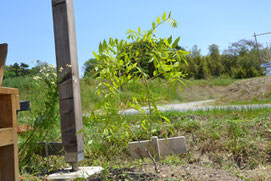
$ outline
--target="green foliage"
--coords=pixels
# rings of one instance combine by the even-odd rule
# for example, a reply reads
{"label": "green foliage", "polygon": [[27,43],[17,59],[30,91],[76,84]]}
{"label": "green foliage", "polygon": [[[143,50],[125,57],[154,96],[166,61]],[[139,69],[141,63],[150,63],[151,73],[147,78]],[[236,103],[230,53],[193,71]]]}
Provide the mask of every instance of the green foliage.
{"label": "green foliage", "polygon": [[97,59],[93,58],[90,59],[84,63],[84,68],[83,66],[84,70],[84,77],[95,77],[95,75],[93,73],[95,66],[96,68],[97,63]]}
{"label": "green foliage", "polygon": [[[227,86],[233,83],[236,80],[229,78],[215,78],[213,79],[203,79],[199,80],[191,79],[184,79],[183,81],[185,85],[184,91],[179,90],[177,86],[175,87],[168,87],[165,80],[161,79],[154,79],[149,81],[150,85],[149,87],[151,91],[156,99],[158,104],[181,103],[181,102],[198,101],[213,98],[219,97],[219,91],[216,95],[207,91],[200,94],[198,94],[198,90],[202,92],[202,87],[209,87],[213,88],[219,86]],[[20,93],[20,100],[27,100],[31,101],[31,106],[39,105],[40,99],[39,100],[40,93],[40,89],[31,81],[33,78],[26,76],[19,76],[21,77],[8,78],[4,80],[2,86],[14,88],[18,88]],[[96,107],[101,104],[103,100],[103,96],[95,94],[95,89],[99,83],[95,78],[85,77],[80,80],[81,96],[82,105],[83,113],[88,113]],[[126,108],[127,101],[132,101],[134,96],[141,105],[146,105],[144,98],[145,93],[143,85],[137,82],[131,82],[126,85],[122,86],[120,93],[120,101],[119,106],[121,110]],[[193,91],[187,90],[185,89],[193,89]]]}
{"label": "green foliage", "polygon": [[39,172],[49,165],[43,165],[40,163],[44,160],[35,154],[39,151],[38,143],[44,142],[55,141],[59,139],[60,131],[59,119],[58,96],[58,91],[56,71],[53,66],[43,67],[38,76],[34,77],[35,80],[30,80],[34,88],[39,92],[36,99],[40,101],[36,101],[32,105],[32,110],[28,113],[24,113],[23,117],[19,116],[19,121],[24,124],[30,126],[32,129],[26,132],[20,136],[18,142],[19,148],[20,170],[23,171],[27,170],[32,172],[39,171]]}
{"label": "green foliage", "polygon": [[[192,163],[196,162],[200,164],[207,161],[214,164],[215,168],[224,168],[228,164],[231,168],[252,169],[260,165],[264,166],[270,164],[270,155],[271,151],[270,136],[270,127],[271,123],[270,108],[266,108],[255,110],[217,110],[189,112],[184,113],[180,112],[166,112],[162,114],[170,119],[172,123],[166,124],[153,124],[153,135],[160,137],[167,135],[169,137],[174,134],[179,135],[185,135],[189,149],[188,154],[171,156],[162,158],[161,163],[175,164]],[[131,137],[121,144],[113,141],[109,142],[108,139],[98,132],[103,122],[99,121],[89,121],[91,117],[84,117],[84,123],[86,128],[87,136],[86,140],[90,141],[86,149],[89,156],[88,164],[117,166],[132,162],[127,147],[128,141],[134,141],[135,139]],[[148,139],[148,135],[141,133],[137,124],[138,120],[143,118],[145,115],[126,115],[124,121],[128,122],[131,126],[130,128],[138,135],[140,139]],[[199,153],[205,154],[205,157],[199,158]],[[159,115],[153,118],[159,120]],[[164,131],[169,129],[173,132],[166,132]],[[210,160],[205,160],[207,156]],[[171,160],[173,156],[175,160]]]}
{"label": "green foliage", "polygon": [[[138,27],[138,31],[130,30],[127,31],[127,40],[122,40],[110,38],[109,41],[104,40],[99,46],[99,53],[93,52],[93,53],[97,61],[97,66],[94,68],[97,73],[97,80],[100,82],[97,87],[97,95],[103,95],[104,99],[103,104],[99,107],[103,111],[97,114],[92,114],[92,119],[103,123],[101,127],[100,131],[108,141],[113,141],[116,143],[121,144],[131,137],[139,138],[131,131],[129,123],[125,121],[123,115],[119,114],[120,109],[121,91],[122,87],[136,82],[143,86],[142,97],[141,99],[147,104],[149,109],[147,112],[143,109],[138,101],[137,97],[132,97],[132,100],[126,102],[126,106],[137,110],[143,115],[142,119],[138,120],[137,124],[150,136],[147,138],[151,139],[153,131],[152,126],[153,123],[163,124],[170,121],[164,116],[162,116],[158,109],[156,104],[157,98],[154,97],[154,93],[151,91],[149,81],[152,79],[161,77],[166,80],[166,84],[169,86],[179,86],[178,82],[182,82],[182,78],[185,76],[181,69],[181,64],[186,61],[187,52],[183,50],[177,50],[176,48],[180,39],[179,37],[174,41],[172,41],[172,37],[168,38],[158,38],[156,34],[158,26],[168,22],[173,27],[177,27],[177,22],[172,18],[164,13],[161,19],[159,16],[156,21],[152,23],[152,28],[146,31],[141,31],[140,27]],[[154,120],[153,116],[159,116],[161,120]]]}
{"label": "green foliage", "polygon": [[[203,56],[200,54],[200,50],[195,44],[192,48],[190,56],[187,57],[187,63],[182,62],[182,70],[187,74],[186,78],[203,79],[207,79],[211,77],[220,77],[229,78],[229,77],[237,79],[249,78],[263,75],[263,71],[260,66],[261,63],[259,57],[256,46],[254,42],[250,40],[243,40],[233,43],[221,54],[218,45],[214,44],[209,46],[209,53],[207,56]],[[152,44],[148,42],[135,41],[130,43],[134,46],[131,48],[135,51],[140,47],[145,50],[141,52],[141,66],[143,71],[150,77],[155,77],[154,72],[154,61],[150,61],[150,56],[147,52],[151,51],[154,47],[153,48],[153,44],[157,44],[159,47],[159,39]],[[97,62],[93,60],[90,60],[85,63],[85,76],[89,75],[93,76],[93,70],[94,66]],[[168,44],[169,42],[172,48],[178,50],[185,50],[178,45],[179,39],[178,37],[172,44],[172,36],[167,39]],[[267,55],[270,50],[268,48],[260,48],[260,54],[263,58],[266,53]],[[134,39],[139,38],[131,31],[127,32],[134,34],[130,37]],[[130,52],[124,49],[125,54]],[[154,22],[153,27],[156,27],[156,22]]]}
{"label": "green foliage", "polygon": [[30,69],[29,70],[29,65],[24,63],[21,63],[20,65],[17,63],[12,64],[14,65],[5,66],[4,71],[4,80],[7,79],[17,77],[31,76],[35,76],[39,72],[42,67],[46,67],[49,65],[45,62],[40,62],[39,59],[36,63],[38,64]]}
{"label": "green foliage", "polygon": [[26,76],[24,77],[20,76],[19,77],[7,78],[3,80],[3,82],[2,86],[5,87],[18,88],[20,90],[28,90],[32,88],[34,86],[30,83],[32,79],[33,78]]}
{"label": "green foliage", "polygon": [[[264,168],[264,174],[267,172],[270,165],[271,155],[270,129],[271,123],[270,108],[265,108],[254,110],[217,110],[189,112],[166,112],[162,114],[171,120],[171,124],[154,124],[154,135],[160,137],[164,136],[166,128],[173,131],[167,133],[168,138],[174,134],[186,136],[186,142],[188,149],[187,154],[165,156],[161,158],[161,164],[166,164],[171,166],[187,164],[192,165],[199,165],[203,166],[207,164],[214,169],[232,172],[239,171],[243,171],[244,178],[248,178],[247,172],[254,172],[258,173],[259,168]],[[81,165],[89,165],[115,168],[128,168],[133,167],[140,168],[147,163],[151,163],[150,159],[138,160],[134,160],[130,157],[128,148],[128,141],[135,141],[131,138],[119,145],[118,140],[109,142],[107,138],[98,131],[103,123],[99,121],[90,121],[92,117],[84,115],[83,120],[85,131],[85,160],[81,162]],[[131,125],[131,129],[138,135],[140,135],[138,127],[136,123],[144,115],[126,115],[125,120]],[[147,139],[149,135],[143,134],[139,139]],[[41,160],[40,165],[45,164],[45,160]],[[158,116],[153,119],[159,119]]]}
{"label": "green foliage", "polygon": [[[207,79],[211,77],[219,77],[239,79],[248,78],[259,76],[263,74],[260,64],[261,64],[255,43],[249,40],[240,40],[239,42],[233,43],[221,54],[218,46],[214,44],[209,46],[209,54],[206,56],[201,56],[200,51],[196,45],[192,47],[191,54],[187,60],[189,65],[183,64],[182,68],[187,74],[187,78],[202,79]],[[260,53],[268,51],[265,49],[261,49]]]}

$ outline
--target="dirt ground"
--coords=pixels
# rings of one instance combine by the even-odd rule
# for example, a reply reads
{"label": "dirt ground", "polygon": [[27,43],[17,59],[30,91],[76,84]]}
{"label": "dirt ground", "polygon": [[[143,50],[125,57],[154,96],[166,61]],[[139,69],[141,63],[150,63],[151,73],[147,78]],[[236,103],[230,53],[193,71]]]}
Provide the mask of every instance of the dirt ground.
{"label": "dirt ground", "polygon": [[154,180],[162,181],[166,180],[171,181],[175,180],[196,181],[241,181],[241,179],[234,175],[222,170],[211,168],[201,166],[193,164],[189,165],[189,164],[179,166],[165,165],[159,164],[159,174],[154,171],[153,165],[149,164],[145,164],[142,169],[132,169],[128,168],[120,169],[111,169],[107,170],[107,172],[103,174],[95,175],[89,178],[89,181],[115,180],[139,180],[143,181]]}
{"label": "dirt ground", "polygon": [[183,102],[187,102],[198,101],[204,100],[215,99],[221,96],[227,87],[223,86],[193,86],[189,87],[185,87],[184,86],[183,91],[179,91],[180,97],[184,98],[183,99]]}
{"label": "dirt ground", "polygon": [[243,80],[238,81],[227,87],[222,93],[222,94],[218,100],[218,101],[222,102],[226,102],[230,103],[232,101],[247,101],[255,99],[262,100],[264,100],[271,97],[271,76],[266,76],[268,77],[260,77]]}

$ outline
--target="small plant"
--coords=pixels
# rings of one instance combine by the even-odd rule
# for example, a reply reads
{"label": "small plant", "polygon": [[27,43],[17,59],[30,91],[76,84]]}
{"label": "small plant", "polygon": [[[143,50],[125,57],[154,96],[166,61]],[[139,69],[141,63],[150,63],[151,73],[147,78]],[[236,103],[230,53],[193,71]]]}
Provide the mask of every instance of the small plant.
{"label": "small plant", "polygon": [[[177,86],[181,89],[180,84],[185,76],[181,69],[181,64],[186,61],[186,56],[188,52],[181,50],[178,45],[180,38],[179,36],[174,42],[172,36],[168,38],[158,38],[156,33],[158,28],[167,22],[173,28],[177,27],[177,22],[171,16],[170,12],[167,17],[165,12],[162,17],[157,17],[156,22],[152,22],[152,28],[146,31],[141,31],[139,26],[137,31],[131,30],[126,31],[128,35],[127,40],[122,40],[110,38],[108,42],[105,39],[99,46],[99,53],[92,52],[97,60],[97,65],[95,68],[97,79],[100,82],[97,88],[97,93],[104,96],[104,101],[99,108],[103,110],[97,114],[93,114],[92,118],[100,121],[104,123],[104,127],[102,129],[102,133],[109,141],[113,139],[123,142],[132,137],[139,141],[139,135],[137,135],[131,130],[133,129],[120,113],[120,98],[122,87],[136,82],[142,84],[144,88],[143,93],[143,100],[148,104],[148,110],[143,109],[135,96],[125,103],[128,108],[133,108],[143,115],[143,118],[136,123],[148,134],[149,141],[151,141],[153,133],[153,124],[159,124],[170,123],[169,119],[161,114],[157,107],[156,98],[150,88],[150,80],[155,79],[164,79],[164,86]],[[150,148],[145,148],[153,162],[155,166],[156,171],[158,171],[157,164],[151,153]],[[154,116],[157,116],[161,119],[154,119]]]}
{"label": "small plant", "polygon": [[35,155],[37,154],[39,148],[38,143],[52,141],[59,139],[60,131],[59,119],[58,110],[58,92],[57,75],[56,70],[53,65],[50,65],[42,68],[37,76],[35,76],[31,82],[37,91],[39,91],[38,97],[34,98],[39,100],[34,102],[38,104],[32,105],[32,109],[29,115],[25,118],[32,129],[24,133],[19,139],[19,146],[20,170],[23,171],[26,169],[28,171],[35,172],[35,171],[39,172],[42,170],[42,166],[47,166],[41,164],[47,162],[41,162],[41,158]]}

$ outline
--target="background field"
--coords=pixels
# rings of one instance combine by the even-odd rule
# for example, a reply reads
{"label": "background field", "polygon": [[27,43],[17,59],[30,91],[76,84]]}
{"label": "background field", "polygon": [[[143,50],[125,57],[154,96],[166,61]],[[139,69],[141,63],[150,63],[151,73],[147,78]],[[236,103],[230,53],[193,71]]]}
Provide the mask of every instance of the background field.
{"label": "background field", "polygon": [[[196,178],[200,180],[215,178],[222,180],[236,179],[271,180],[270,170],[271,144],[270,140],[271,126],[270,107],[265,109],[232,111],[220,110],[189,112],[184,113],[176,112],[168,112],[162,113],[170,119],[170,124],[154,124],[153,135],[160,137],[185,136],[189,153],[180,155],[164,157],[159,164],[161,172],[157,174],[153,171],[150,159],[138,160],[132,160],[129,155],[127,143],[136,139],[131,135],[120,139],[118,133],[108,141],[108,137],[102,133],[103,123],[93,120],[91,116],[83,115],[85,142],[85,151],[86,159],[80,165],[104,166],[105,172],[101,175],[95,175],[93,179],[106,177],[114,180],[124,175],[128,179],[135,179],[130,173],[135,173],[145,178],[176,179],[181,177],[192,180]],[[159,104],[168,104],[211,99],[218,99],[214,104],[220,104],[270,103],[270,77],[260,77],[245,80],[223,79],[197,80],[184,80],[183,90],[169,88],[156,80],[151,81],[151,89],[159,99]],[[33,111],[19,114],[19,121],[20,125],[33,124],[33,114],[38,109],[42,109],[41,104],[42,99],[41,88],[36,86],[31,77],[5,79],[3,86],[19,88],[21,100],[31,100]],[[36,173],[45,173],[67,165],[62,157],[51,157],[49,161],[36,155],[32,156],[31,166],[27,166],[21,169],[25,180],[32,179],[34,174],[36,178],[40,178]],[[101,97],[95,94],[95,87],[97,83],[93,78],[85,78],[81,80],[82,104],[84,113],[89,113],[95,106],[101,102]],[[136,96],[140,102],[143,91],[139,84],[135,83],[122,88],[120,108],[126,109],[125,102],[132,96]],[[137,120],[141,119],[139,115],[128,115],[122,120],[129,123],[139,139],[147,139],[147,135],[136,127]],[[54,133],[51,141],[61,141],[59,123],[51,129]],[[26,139],[26,135],[19,135],[19,145]],[[59,122],[58,117],[55,123]]]}

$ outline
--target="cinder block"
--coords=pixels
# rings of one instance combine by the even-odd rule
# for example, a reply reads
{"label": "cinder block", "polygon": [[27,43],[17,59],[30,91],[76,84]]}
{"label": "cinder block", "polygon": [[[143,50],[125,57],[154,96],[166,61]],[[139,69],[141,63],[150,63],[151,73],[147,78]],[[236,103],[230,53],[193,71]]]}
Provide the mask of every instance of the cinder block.
{"label": "cinder block", "polygon": [[[175,137],[164,139],[158,139],[157,143],[159,144],[156,146],[154,141],[150,142],[148,141],[150,140],[144,140],[139,142],[139,141],[132,142],[128,143],[131,156],[134,158],[138,159],[139,158],[147,157],[149,156],[144,147],[149,150],[150,150],[150,152],[155,158],[159,160],[159,157],[162,156],[173,154],[177,154],[186,153],[186,148],[185,137],[183,136],[179,136],[181,137]],[[155,139],[156,138],[152,139],[155,140]]]}

